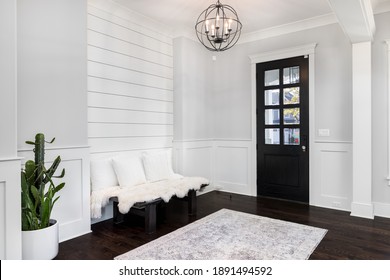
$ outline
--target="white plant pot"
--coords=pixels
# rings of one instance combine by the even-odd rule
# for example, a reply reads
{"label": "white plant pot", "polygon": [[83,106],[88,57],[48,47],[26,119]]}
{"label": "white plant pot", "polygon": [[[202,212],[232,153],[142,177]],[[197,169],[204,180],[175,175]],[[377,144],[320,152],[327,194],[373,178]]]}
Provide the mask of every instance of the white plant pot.
{"label": "white plant pot", "polygon": [[56,257],[58,253],[59,243],[59,239],[58,222],[55,220],[50,220],[51,226],[43,229],[38,230],[26,231],[22,231],[22,259],[27,260],[48,260],[52,259]]}

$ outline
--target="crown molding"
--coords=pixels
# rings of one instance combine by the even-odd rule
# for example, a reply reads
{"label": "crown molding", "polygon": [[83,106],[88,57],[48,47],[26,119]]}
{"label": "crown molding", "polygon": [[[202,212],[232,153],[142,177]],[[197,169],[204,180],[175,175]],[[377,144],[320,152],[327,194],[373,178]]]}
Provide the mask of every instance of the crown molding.
{"label": "crown molding", "polygon": [[122,19],[126,20],[134,24],[139,25],[143,27],[151,30],[162,35],[172,39],[173,32],[171,28],[159,22],[152,18],[148,17],[133,10],[132,10],[125,6],[113,0],[88,0],[88,5],[95,8],[102,10]]}
{"label": "crown molding", "polygon": [[373,11],[374,13],[374,15],[383,13],[390,12],[390,1],[386,1],[388,2],[384,2],[375,7]]}
{"label": "crown molding", "polygon": [[333,13],[328,14],[315,17],[295,22],[256,31],[248,33],[242,35],[238,43],[236,44],[241,44],[255,41],[287,34],[314,28],[324,26],[331,24],[337,23],[337,19]]}
{"label": "crown molding", "polygon": [[375,30],[375,25],[374,14],[370,0],[358,0],[354,1],[336,0],[327,0],[338,20],[339,24],[343,31],[345,35],[349,38],[351,43],[356,43],[369,41],[373,41]]}

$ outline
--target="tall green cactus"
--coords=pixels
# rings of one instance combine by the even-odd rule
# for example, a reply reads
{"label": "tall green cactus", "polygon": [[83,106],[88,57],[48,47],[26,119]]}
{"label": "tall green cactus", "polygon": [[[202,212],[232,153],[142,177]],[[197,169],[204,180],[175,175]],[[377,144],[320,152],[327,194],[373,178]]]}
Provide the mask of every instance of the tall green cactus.
{"label": "tall green cactus", "polygon": [[45,143],[54,143],[55,137],[49,142],[45,141],[44,134],[38,133],[35,137],[35,141],[26,141],[26,143],[34,146],[35,161],[30,160],[26,161],[25,166],[21,173],[22,201],[22,230],[32,230],[41,229],[50,226],[50,216],[55,202],[59,199],[59,195],[54,199],[55,194],[61,190],[64,187],[65,183],[61,183],[56,186],[51,178],[63,178],[65,174],[64,168],[59,176],[53,176],[62,160],[59,155],[52,164],[49,169],[46,169],[44,160],[45,150]]}

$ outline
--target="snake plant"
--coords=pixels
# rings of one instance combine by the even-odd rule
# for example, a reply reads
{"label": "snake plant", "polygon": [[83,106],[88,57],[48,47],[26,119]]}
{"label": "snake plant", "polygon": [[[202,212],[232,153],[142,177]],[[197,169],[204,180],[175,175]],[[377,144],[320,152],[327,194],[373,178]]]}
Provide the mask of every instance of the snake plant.
{"label": "snake plant", "polygon": [[61,183],[57,185],[53,182],[53,178],[63,178],[65,174],[65,168],[61,171],[60,175],[54,176],[55,173],[61,161],[60,155],[56,158],[50,167],[46,169],[44,160],[45,152],[45,143],[53,143],[55,139],[54,137],[50,142],[46,142],[44,134],[38,133],[35,137],[35,141],[26,141],[27,144],[34,145],[35,160],[27,160],[24,167],[21,172],[22,216],[22,231],[42,229],[50,226],[50,218],[53,207],[59,198],[54,196],[64,187],[65,183]]}

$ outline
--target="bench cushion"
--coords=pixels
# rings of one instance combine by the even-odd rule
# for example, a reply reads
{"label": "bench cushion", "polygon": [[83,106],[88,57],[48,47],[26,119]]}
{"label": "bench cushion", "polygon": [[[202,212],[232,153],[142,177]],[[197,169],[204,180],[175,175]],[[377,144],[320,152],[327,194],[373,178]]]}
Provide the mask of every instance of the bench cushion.
{"label": "bench cushion", "polygon": [[111,158],[106,158],[108,159],[104,159],[92,160],[90,164],[91,164],[90,173],[91,171],[91,181],[92,191],[93,191],[110,187],[118,186],[119,184],[114,170],[112,165],[112,161]]}
{"label": "bench cushion", "polygon": [[121,156],[112,158],[112,162],[120,187],[130,187],[146,183],[146,179],[141,159],[138,157]]}
{"label": "bench cushion", "polygon": [[156,153],[144,153],[142,156],[143,164],[146,177],[148,182],[154,182],[171,178],[174,174],[168,151],[164,151]]}

